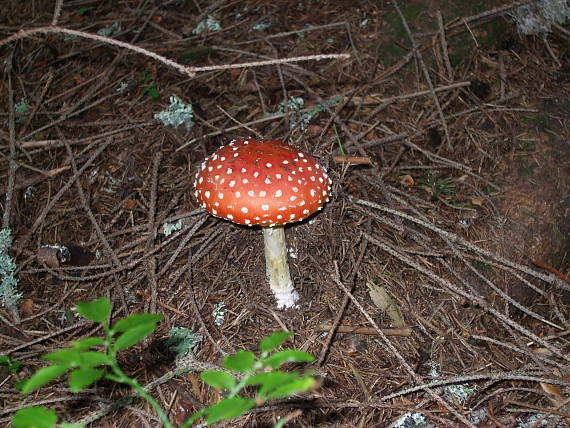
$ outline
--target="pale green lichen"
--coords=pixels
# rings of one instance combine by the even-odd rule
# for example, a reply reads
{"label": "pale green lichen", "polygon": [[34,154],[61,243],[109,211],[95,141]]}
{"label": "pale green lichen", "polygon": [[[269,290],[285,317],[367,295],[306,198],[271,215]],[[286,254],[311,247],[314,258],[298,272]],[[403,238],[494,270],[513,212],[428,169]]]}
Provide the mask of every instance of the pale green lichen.
{"label": "pale green lichen", "polygon": [[22,294],[18,292],[17,287],[18,281],[14,276],[16,266],[12,258],[8,253],[12,243],[11,230],[7,228],[0,230],[0,276],[1,280],[0,285],[0,303],[5,306],[15,306],[21,298]]}
{"label": "pale green lichen", "polygon": [[213,31],[220,31],[222,28],[220,24],[220,21],[215,18],[209,15],[205,20],[200,21],[192,31],[193,34],[196,35],[201,33],[206,30]]}
{"label": "pale green lichen", "polygon": [[155,114],[154,118],[161,121],[166,126],[170,126],[177,127],[184,124],[189,130],[194,124],[194,114],[192,106],[185,104],[175,96],[170,96],[170,106],[165,110]]}
{"label": "pale green lichen", "polygon": [[227,306],[225,302],[221,301],[214,306],[213,312],[212,310],[212,315],[214,322],[215,325],[219,327],[223,324],[226,318],[227,312]]}
{"label": "pale green lichen", "polygon": [[202,340],[202,336],[193,332],[187,328],[183,327],[173,327],[169,333],[169,337],[166,342],[166,346],[173,352],[175,353],[177,358],[181,358],[185,356],[190,352],[194,352],[196,348]]}
{"label": "pale green lichen", "polygon": [[518,31],[522,34],[527,35],[545,35],[550,32],[554,24],[561,25],[565,24],[570,18],[570,7],[566,0],[541,0],[535,3],[519,7],[511,14],[517,26]]}
{"label": "pale green lichen", "polygon": [[182,229],[183,223],[182,219],[179,219],[178,221],[170,223],[165,223],[162,228],[162,233],[167,237],[171,235],[173,233],[177,231]]}

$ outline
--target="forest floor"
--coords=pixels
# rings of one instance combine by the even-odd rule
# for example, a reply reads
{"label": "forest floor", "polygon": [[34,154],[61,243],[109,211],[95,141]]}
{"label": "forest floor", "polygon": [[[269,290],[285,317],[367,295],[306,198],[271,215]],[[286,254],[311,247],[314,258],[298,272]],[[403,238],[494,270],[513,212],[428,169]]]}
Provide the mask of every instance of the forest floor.
{"label": "forest floor", "polygon": [[[177,357],[166,343],[173,328],[185,327],[203,338],[194,350],[197,361],[219,365],[226,353],[255,348],[261,339],[275,330],[295,332],[287,345],[313,354],[317,361],[305,367],[316,371],[320,387],[291,399],[271,402],[224,425],[234,427],[268,427],[297,408],[302,411],[286,425],[291,427],[564,426],[570,422],[570,38],[569,25],[556,25],[539,37],[519,33],[512,16],[520,2],[378,1],[120,1],[68,0],[54,20],[54,1],[4,1],[0,18],[0,55],[3,77],[0,83],[0,181],[4,230],[10,228],[14,241],[8,255],[15,261],[20,301],[0,306],[0,352],[23,365],[15,374],[0,366],[0,425],[5,426],[18,408],[39,403],[56,410],[65,421],[92,420],[92,427],[161,426],[151,407],[140,399],[111,412],[111,408],[128,390],[100,381],[79,394],[71,393],[64,380],[53,382],[23,400],[14,383],[45,365],[40,356],[96,332],[96,328],[72,312],[76,302],[107,296],[112,300],[114,320],[138,312],[162,313],[165,317],[151,338],[118,355],[121,368],[145,386],[174,369]],[[333,196],[322,212],[287,228],[291,272],[300,297],[297,309],[278,310],[266,281],[262,232],[208,216],[193,199],[193,180],[203,158],[236,137],[281,139],[315,156],[333,179]],[[199,364],[184,375],[153,384],[152,393],[177,425],[198,409],[216,402],[221,396],[199,380]],[[194,76],[130,49],[54,30],[19,35],[9,45],[1,41],[21,31],[55,24],[59,27],[107,36],[160,55],[187,67],[219,66],[313,55],[349,54],[345,57],[201,70]],[[193,108],[194,123],[176,127],[163,124],[153,116],[168,109],[172,95]]]}

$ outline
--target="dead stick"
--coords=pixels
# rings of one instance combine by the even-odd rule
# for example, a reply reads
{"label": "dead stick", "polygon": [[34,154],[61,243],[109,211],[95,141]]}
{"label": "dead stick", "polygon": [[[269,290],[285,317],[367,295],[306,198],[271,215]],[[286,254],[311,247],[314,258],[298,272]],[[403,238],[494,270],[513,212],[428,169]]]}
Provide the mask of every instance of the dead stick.
{"label": "dead stick", "polygon": [[[156,303],[157,305],[162,307],[166,309],[183,317],[187,317],[187,314],[184,313],[171,306],[161,302],[157,300]],[[136,293],[137,294],[149,301],[151,301],[152,297],[147,293],[141,290],[137,290]]]}
{"label": "dead stick", "polygon": [[370,157],[350,156],[333,156],[333,158],[334,162],[338,163],[342,163],[358,165],[368,165],[372,164],[372,161]]}
{"label": "dead stick", "polygon": [[[366,327],[359,327],[344,325],[339,325],[336,331],[340,333],[350,333],[366,335],[380,335],[375,329]],[[379,329],[387,336],[398,336],[407,337],[411,336],[412,330],[410,327],[403,327],[401,328],[385,328]],[[324,332],[330,330],[332,326],[329,324],[322,324],[317,327],[317,331]]]}
{"label": "dead stick", "polygon": [[570,277],[564,274],[553,267],[543,262],[535,260],[530,261],[536,266],[540,267],[546,270],[555,275],[567,283],[570,284]]}

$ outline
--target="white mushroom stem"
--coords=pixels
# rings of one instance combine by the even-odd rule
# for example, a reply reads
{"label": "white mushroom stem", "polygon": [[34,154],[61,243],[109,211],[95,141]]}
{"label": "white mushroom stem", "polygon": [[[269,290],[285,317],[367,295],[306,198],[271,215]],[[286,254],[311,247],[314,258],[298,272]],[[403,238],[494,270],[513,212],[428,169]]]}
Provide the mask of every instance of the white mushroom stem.
{"label": "white mushroom stem", "polygon": [[287,258],[287,249],[285,237],[284,227],[276,226],[278,227],[263,227],[263,232],[265,249],[266,267],[266,273],[269,281],[270,287],[276,298],[278,308],[289,308],[294,307],[299,295],[295,290],[291,278]]}

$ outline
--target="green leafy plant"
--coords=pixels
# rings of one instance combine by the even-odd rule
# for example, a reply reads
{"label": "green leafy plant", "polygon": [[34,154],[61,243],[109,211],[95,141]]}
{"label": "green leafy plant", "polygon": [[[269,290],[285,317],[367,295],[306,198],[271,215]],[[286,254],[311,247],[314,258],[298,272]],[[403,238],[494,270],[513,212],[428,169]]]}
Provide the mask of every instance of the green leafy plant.
{"label": "green leafy plant", "polygon": [[19,370],[22,364],[21,362],[16,361],[12,361],[9,356],[5,355],[0,355],[0,365],[5,365],[7,368],[9,373],[12,374],[16,374]]}
{"label": "green leafy plant", "polygon": [[442,174],[438,172],[434,173],[429,173],[426,177],[418,179],[417,182],[419,186],[428,192],[431,196],[432,201],[441,200],[439,199],[447,198],[456,194],[456,186],[452,177],[444,178]]}
{"label": "green leafy plant", "polygon": [[[110,326],[111,302],[106,297],[90,302],[77,302],[76,309],[79,315],[101,325],[105,337],[88,337],[71,343],[71,347],[46,354],[41,358],[51,364],[38,370],[29,378],[16,384],[23,394],[29,394],[68,372],[68,386],[76,394],[102,378],[130,386],[136,393],[153,407],[165,427],[174,428],[161,406],[144,389],[137,380],[126,375],[118,365],[117,354],[133,346],[155,330],[162,316],[148,313],[136,314],[120,319]],[[241,350],[223,360],[224,371],[204,371],[200,378],[211,387],[226,391],[226,398],[211,406],[200,410],[183,423],[182,427],[188,427],[194,422],[202,418],[208,424],[237,417],[253,407],[272,399],[285,397],[314,388],[317,382],[312,375],[277,370],[283,365],[292,362],[312,362],[315,358],[302,351],[292,349],[276,350],[293,334],[289,332],[277,332],[263,339],[259,346],[259,357],[249,350]],[[58,419],[55,412],[42,406],[21,409],[15,413],[12,422],[14,428],[55,428]],[[60,428],[81,428],[79,424],[61,423]],[[15,366],[8,357],[3,357],[0,363]],[[284,418],[277,426],[281,427],[286,422]]]}
{"label": "green leafy plant", "polygon": [[146,96],[150,97],[154,101],[158,101],[160,98],[160,94],[156,85],[153,80],[152,76],[148,70],[144,70],[141,74],[139,81],[143,84],[143,88],[141,94],[142,96]]}

